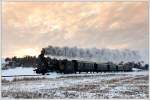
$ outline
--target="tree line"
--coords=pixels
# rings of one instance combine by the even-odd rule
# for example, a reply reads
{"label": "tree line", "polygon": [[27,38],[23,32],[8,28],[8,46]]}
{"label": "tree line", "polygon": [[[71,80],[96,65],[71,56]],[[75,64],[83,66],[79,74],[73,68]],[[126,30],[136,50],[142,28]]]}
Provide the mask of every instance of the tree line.
{"label": "tree line", "polygon": [[5,68],[10,67],[16,67],[20,66],[25,67],[35,67],[36,64],[38,59],[37,58],[36,56],[27,56],[20,58],[22,57],[17,57],[15,56],[11,58],[9,57],[5,58],[5,64],[6,62],[5,67]]}

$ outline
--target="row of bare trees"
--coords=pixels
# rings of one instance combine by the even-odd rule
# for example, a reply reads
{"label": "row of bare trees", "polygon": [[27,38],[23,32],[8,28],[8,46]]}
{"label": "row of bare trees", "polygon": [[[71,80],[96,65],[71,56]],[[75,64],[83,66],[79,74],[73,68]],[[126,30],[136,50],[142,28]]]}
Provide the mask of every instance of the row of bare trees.
{"label": "row of bare trees", "polygon": [[15,57],[9,58],[10,57],[5,58],[6,65],[4,66],[9,67],[7,66],[11,67],[15,67],[19,66],[26,67],[34,67],[35,66],[37,62],[37,58],[34,56],[27,56],[20,58],[22,57],[18,57],[14,56]]}

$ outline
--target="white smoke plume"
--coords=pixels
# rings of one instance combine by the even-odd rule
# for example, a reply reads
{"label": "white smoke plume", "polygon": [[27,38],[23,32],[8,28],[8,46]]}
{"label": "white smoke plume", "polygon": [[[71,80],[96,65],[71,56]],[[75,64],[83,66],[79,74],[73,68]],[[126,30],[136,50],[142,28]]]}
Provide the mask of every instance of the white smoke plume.
{"label": "white smoke plume", "polygon": [[57,47],[49,46],[45,48],[46,52],[46,55],[53,57],[58,57],[56,58],[62,57],[66,59],[75,59],[87,61],[102,62],[106,62],[110,61],[116,63],[118,63],[122,61],[125,62],[129,62],[133,61],[136,62],[141,61],[141,57],[138,51],[136,51],[125,49],[121,50],[113,49],[103,49],[105,48],[101,49],[94,48],[88,49],[89,48],[82,49],[84,48],[71,47],[73,48],[69,47]]}

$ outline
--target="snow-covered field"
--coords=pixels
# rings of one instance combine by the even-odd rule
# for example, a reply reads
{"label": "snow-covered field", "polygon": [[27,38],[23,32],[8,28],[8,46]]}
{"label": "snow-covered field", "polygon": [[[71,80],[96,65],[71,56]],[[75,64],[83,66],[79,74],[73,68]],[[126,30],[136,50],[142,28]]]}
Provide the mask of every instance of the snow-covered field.
{"label": "snow-covered field", "polygon": [[[50,75],[45,76],[41,76],[45,78],[34,79],[30,78],[31,79],[27,80],[22,79],[13,81],[3,81],[1,90],[2,92],[2,97],[5,98],[49,98],[53,99],[68,98],[72,98],[81,99],[81,98],[85,99],[85,98],[89,99],[93,98],[93,99],[114,98],[120,98],[118,99],[125,98],[136,98],[147,99],[149,98],[149,94],[148,87],[149,87],[148,82],[148,78],[149,76],[148,71],[139,71],[137,72],[121,72],[115,73],[117,72],[107,73],[91,73],[85,74],[87,73],[75,74],[62,74],[50,73]],[[2,71],[2,72],[4,76],[4,72]]]}
{"label": "snow-covered field", "polygon": [[[4,70],[0,71],[3,73],[0,75],[5,76],[9,76],[20,75],[37,75],[33,70],[35,69],[31,67],[28,68],[24,67],[15,67],[17,68],[6,69],[8,70]],[[45,76],[44,77],[49,78],[53,78],[61,76],[63,74],[56,73],[54,72],[52,73],[53,72],[49,73],[50,75]],[[9,80],[10,81],[14,79],[14,77],[5,77],[6,78],[2,78],[2,79]],[[33,76],[35,77],[43,77],[43,76]],[[15,78],[19,78],[17,77],[15,77]],[[32,76],[30,76],[32,77],[34,77]]]}

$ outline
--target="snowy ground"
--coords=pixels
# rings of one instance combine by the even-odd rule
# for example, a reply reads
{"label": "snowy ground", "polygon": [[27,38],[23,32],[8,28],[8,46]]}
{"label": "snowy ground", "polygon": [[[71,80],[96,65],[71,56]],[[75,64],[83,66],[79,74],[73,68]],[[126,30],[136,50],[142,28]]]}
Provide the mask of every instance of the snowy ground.
{"label": "snowy ground", "polygon": [[[5,98],[49,98],[53,99],[68,98],[73,98],[80,99],[82,98],[87,99],[91,99],[116,98],[120,98],[118,99],[125,98],[135,98],[148,99],[149,97],[149,93],[148,88],[149,88],[148,84],[148,80],[149,74],[148,76],[148,71],[139,71],[137,72],[121,72],[115,73],[117,72],[109,73],[92,73],[84,74],[86,73],[78,74],[71,74],[65,75],[61,74],[59,75],[55,75],[51,74],[47,76],[42,76],[45,78],[41,78],[34,80],[35,79],[23,80],[25,79],[19,80],[6,82],[2,82],[2,97]],[[51,76],[58,76],[56,77],[49,77]]]}
{"label": "snowy ground", "polygon": [[[6,69],[8,70],[4,70],[0,71],[3,73],[0,75],[4,76],[8,76],[21,75],[37,75],[33,70],[35,69],[31,67],[27,68],[29,67],[15,67],[17,68]],[[45,75],[44,77],[49,78],[54,78],[64,75],[62,74],[61,74],[53,72],[52,74],[52,72],[47,74],[51,74],[46,76]],[[4,79],[2,76],[2,79],[9,80],[10,81],[14,79],[14,77],[6,77]],[[42,77],[44,76],[35,76],[36,77]],[[17,77],[15,77],[15,78],[19,78]]]}

